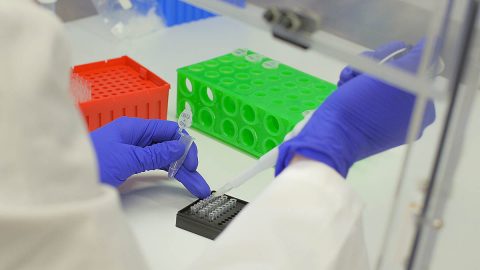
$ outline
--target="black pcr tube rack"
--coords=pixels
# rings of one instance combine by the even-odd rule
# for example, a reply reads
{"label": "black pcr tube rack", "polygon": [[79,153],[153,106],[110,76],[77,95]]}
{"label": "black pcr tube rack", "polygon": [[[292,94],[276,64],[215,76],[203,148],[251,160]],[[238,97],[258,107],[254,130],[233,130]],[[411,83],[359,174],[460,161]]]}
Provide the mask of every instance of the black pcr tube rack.
{"label": "black pcr tube rack", "polygon": [[248,202],[242,200],[228,195],[226,195],[229,201],[231,199],[236,199],[236,205],[231,209],[219,217],[212,221],[209,220],[208,216],[202,217],[197,213],[191,213],[191,207],[200,201],[200,199],[190,204],[184,208],[177,212],[176,221],[176,227],[177,227],[196,234],[213,240],[222,232],[235,217],[248,203]]}

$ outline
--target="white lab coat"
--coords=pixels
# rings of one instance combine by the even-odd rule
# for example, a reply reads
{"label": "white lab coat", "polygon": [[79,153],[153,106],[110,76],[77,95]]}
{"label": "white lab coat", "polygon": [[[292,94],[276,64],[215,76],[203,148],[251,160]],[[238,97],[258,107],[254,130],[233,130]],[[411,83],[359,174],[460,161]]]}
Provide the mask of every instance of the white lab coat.
{"label": "white lab coat", "polygon": [[[0,254],[0,269],[47,269],[51,270],[92,269],[110,270],[135,269],[146,269],[146,264],[122,215],[117,192],[110,187],[99,184],[91,145],[79,114],[68,97],[68,46],[60,23],[46,12],[24,2],[0,0],[0,150]],[[362,230],[362,203],[352,190],[345,184],[344,179],[328,166],[312,161],[299,161],[286,169],[274,182],[233,221],[228,228],[202,256],[202,260],[192,265],[192,269],[329,269],[341,270],[368,269],[368,265]]]}

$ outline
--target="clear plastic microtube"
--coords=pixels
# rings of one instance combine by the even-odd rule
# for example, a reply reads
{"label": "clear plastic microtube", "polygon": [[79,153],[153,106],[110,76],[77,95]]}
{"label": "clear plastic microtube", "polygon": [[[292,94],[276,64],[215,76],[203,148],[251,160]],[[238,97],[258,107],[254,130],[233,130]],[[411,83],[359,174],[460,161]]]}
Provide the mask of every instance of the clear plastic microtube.
{"label": "clear plastic microtube", "polygon": [[249,56],[248,54],[245,58],[247,61],[252,62],[254,63],[259,62],[265,57],[259,54],[250,54]]}
{"label": "clear plastic microtube", "polygon": [[238,48],[240,49],[236,49],[232,54],[236,56],[243,56],[247,55],[248,51],[248,49],[244,48]]}
{"label": "clear plastic microtube", "polygon": [[183,133],[183,130],[191,126],[192,120],[192,113],[190,107],[186,106],[183,112],[180,114],[178,122],[179,128],[178,132],[180,136],[179,141],[185,146],[185,150],[181,158],[171,164],[168,171],[168,177],[174,178],[176,174],[182,165],[187,155],[192,144],[193,144],[194,138],[187,134]]}
{"label": "clear plastic microtube", "polygon": [[270,61],[266,61],[261,65],[266,69],[277,69],[280,63],[278,61],[272,60],[268,60]]}
{"label": "clear plastic microtube", "polygon": [[70,84],[70,92],[74,99],[76,103],[80,103],[84,102],[89,101],[92,99],[92,87],[90,83],[82,77],[76,73],[72,73],[71,75]]}

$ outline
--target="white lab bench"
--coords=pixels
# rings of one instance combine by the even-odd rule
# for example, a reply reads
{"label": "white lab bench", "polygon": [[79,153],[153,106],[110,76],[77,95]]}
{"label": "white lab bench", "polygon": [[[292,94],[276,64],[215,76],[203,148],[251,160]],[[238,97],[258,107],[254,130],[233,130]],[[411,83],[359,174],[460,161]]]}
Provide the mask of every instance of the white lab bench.
{"label": "white lab bench", "polygon": [[[266,33],[230,19],[219,17],[170,28],[161,28],[156,32],[129,42],[120,42],[112,37],[99,17],[92,17],[65,24],[72,44],[73,65],[128,55],[170,83],[171,87],[169,101],[168,119],[175,120],[176,88],[176,68],[188,65],[230,52],[237,48],[248,48],[318,77],[335,83],[344,64],[312,51],[305,51],[276,40]],[[212,241],[175,227],[176,212],[196,199],[177,182],[168,180],[163,172],[150,172],[132,177],[120,190],[124,211],[148,263],[152,269],[182,269],[191,264]],[[347,180],[365,201],[364,225],[368,250],[372,264],[376,259],[380,250],[388,212],[403,158],[404,148],[398,148],[355,164]],[[199,171],[207,180],[213,189],[219,187],[222,183],[253,163],[255,159],[237,150],[192,129],[191,134],[195,137],[199,150]],[[228,194],[251,202],[273,179],[273,169],[259,175],[252,181]],[[459,265],[448,261],[438,263],[434,269],[449,269]],[[428,151],[435,146],[426,139],[422,146]],[[469,186],[480,191],[480,185],[470,178]],[[455,236],[452,241],[469,239],[467,233],[459,238]],[[455,255],[455,250],[445,251],[439,250],[450,256]],[[428,174],[418,171],[419,179],[425,178]],[[460,208],[472,203],[463,201]],[[432,132],[440,127],[432,126]],[[458,230],[466,229],[459,224]],[[471,154],[473,159],[474,150],[470,150]],[[471,226],[471,233],[476,231]],[[472,246],[471,252],[477,249]],[[477,142],[476,149],[480,149]],[[440,105],[438,111],[442,110]]]}

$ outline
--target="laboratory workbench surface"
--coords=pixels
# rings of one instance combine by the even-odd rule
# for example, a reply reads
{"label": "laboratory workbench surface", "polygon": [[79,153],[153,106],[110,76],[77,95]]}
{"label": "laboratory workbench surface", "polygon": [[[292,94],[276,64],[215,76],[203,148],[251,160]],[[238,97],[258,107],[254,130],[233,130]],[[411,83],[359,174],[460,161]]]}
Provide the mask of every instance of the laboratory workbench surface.
{"label": "laboratory workbench surface", "polygon": [[[97,16],[66,23],[68,36],[71,41],[74,65],[128,55],[167,81],[171,84],[168,119],[175,120],[176,88],[176,69],[191,64],[230,52],[237,48],[248,48],[335,84],[344,63],[312,51],[305,51],[274,39],[269,34],[224,17],[218,17],[170,28],[161,28],[154,33],[128,41],[117,41],[108,31],[101,18]],[[213,241],[175,227],[176,212],[195,200],[179,182],[168,180],[164,172],[156,171],[134,176],[120,188],[123,209],[148,263],[152,269],[183,269],[192,263]],[[365,201],[364,226],[368,251],[372,264],[379,254],[391,202],[404,155],[405,147],[399,147],[358,163],[352,168],[347,180]],[[473,269],[475,247],[462,251],[447,247],[477,242],[471,240],[470,232],[475,233],[476,229],[473,224],[480,224],[478,216],[466,221],[461,213],[468,212],[473,205],[478,205],[479,199],[464,196],[480,190],[479,181],[475,181],[473,167],[467,164],[461,173],[465,176],[465,184],[457,187],[453,195],[447,218],[451,230],[456,232],[443,235],[439,241],[433,269]],[[253,158],[192,129],[191,134],[195,137],[199,150],[199,171],[214,189],[255,162]],[[228,193],[247,201],[252,201],[273,179],[273,169],[264,172],[243,186]],[[439,125],[433,125],[418,145],[419,152],[430,153],[435,146],[436,140],[427,138],[438,133]],[[477,142],[464,151],[467,159],[476,160],[475,154],[480,148]],[[412,173],[412,178],[420,181],[428,176],[428,172],[419,170]],[[437,104],[437,115],[441,115],[445,104]],[[478,123],[471,132],[479,134],[480,128]],[[479,123],[478,110],[474,120]],[[422,163],[415,167],[422,168]],[[362,51],[360,46],[355,50]]]}

